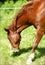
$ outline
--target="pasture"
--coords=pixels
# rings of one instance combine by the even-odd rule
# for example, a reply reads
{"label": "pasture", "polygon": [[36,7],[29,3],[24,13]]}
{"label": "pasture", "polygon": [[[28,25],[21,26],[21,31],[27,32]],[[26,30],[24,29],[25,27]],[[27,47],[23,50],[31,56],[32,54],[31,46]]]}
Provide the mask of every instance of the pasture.
{"label": "pasture", "polygon": [[[0,9],[0,65],[26,65],[26,60],[27,62],[28,57],[31,53],[31,49],[34,41],[35,39],[36,33],[36,29],[32,26],[27,28],[21,32],[21,36],[22,38],[20,42],[20,52],[18,53],[12,52],[9,47],[10,42],[9,41],[7,37],[7,33],[5,32],[4,28],[6,28],[10,25],[12,21],[14,16],[15,16],[19,9],[12,9],[14,10],[10,9],[11,10],[7,9]],[[45,35],[44,35],[41,40],[38,46],[38,48],[37,48],[35,53],[36,55],[35,59],[32,64],[29,65],[45,65]],[[12,8],[17,7],[17,8],[20,7],[20,8],[28,1],[22,2],[23,1],[18,1],[15,3],[14,3],[10,1],[10,4],[7,2],[4,3],[0,8]],[[10,7],[10,6],[11,6],[12,7]]]}

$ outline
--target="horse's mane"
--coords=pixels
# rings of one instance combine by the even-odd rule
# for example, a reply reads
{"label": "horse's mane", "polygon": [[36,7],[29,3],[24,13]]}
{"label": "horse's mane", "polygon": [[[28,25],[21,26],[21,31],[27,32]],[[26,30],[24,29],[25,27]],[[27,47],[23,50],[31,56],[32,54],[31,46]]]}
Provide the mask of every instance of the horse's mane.
{"label": "horse's mane", "polygon": [[26,13],[26,10],[27,8],[32,6],[33,2],[31,1],[29,2],[27,2],[19,11],[16,16],[16,20],[20,17],[25,13]]}
{"label": "horse's mane", "polygon": [[15,18],[14,17],[14,21],[15,19],[14,24],[15,22],[14,26],[17,27],[16,24],[17,24],[17,20],[24,14],[26,13],[26,9],[29,7],[31,7],[33,3],[32,1],[28,2],[18,11],[18,12]]}
{"label": "horse's mane", "polygon": [[28,2],[22,7],[14,18],[11,25],[7,28],[10,30],[15,31],[17,26],[16,26],[18,18],[19,19],[25,12],[26,14],[26,10],[30,5],[30,8],[33,3],[32,1],[30,2]]}

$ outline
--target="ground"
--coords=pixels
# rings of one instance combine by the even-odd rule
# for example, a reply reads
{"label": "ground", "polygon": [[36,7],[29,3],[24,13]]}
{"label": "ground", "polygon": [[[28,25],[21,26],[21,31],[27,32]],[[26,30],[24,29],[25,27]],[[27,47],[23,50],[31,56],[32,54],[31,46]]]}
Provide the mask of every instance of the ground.
{"label": "ground", "polygon": [[[36,33],[36,29],[32,26],[27,28],[21,32],[21,36],[22,38],[20,42],[20,52],[19,53],[11,52],[10,48],[9,47],[10,42],[9,41],[7,37],[7,34],[5,30],[3,29],[10,25],[11,22],[14,16],[14,15],[17,11],[18,10],[13,11],[15,10],[11,11],[10,10],[10,14],[7,10],[0,10],[1,14],[0,19],[0,65],[26,65],[26,60],[27,62],[28,57],[31,53],[31,49],[34,41],[35,39]],[[39,44],[37,49],[36,50],[35,55],[35,59],[32,64],[29,65],[45,65],[45,35],[44,35],[41,40]],[[4,6],[3,4],[2,8]],[[17,4],[17,3],[16,2],[16,4]],[[19,6],[20,6],[20,5],[19,4]],[[7,11],[7,12],[6,13],[6,11]]]}

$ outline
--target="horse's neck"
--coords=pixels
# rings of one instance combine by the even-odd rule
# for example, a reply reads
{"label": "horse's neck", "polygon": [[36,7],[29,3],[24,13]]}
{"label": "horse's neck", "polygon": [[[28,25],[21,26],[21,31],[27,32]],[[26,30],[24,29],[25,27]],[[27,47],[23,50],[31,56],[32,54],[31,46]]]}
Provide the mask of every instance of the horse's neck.
{"label": "horse's neck", "polygon": [[[15,18],[12,23],[9,27],[10,30],[15,31],[17,27],[17,23],[16,25],[17,21],[16,22],[17,18]],[[41,0],[34,0],[33,6],[32,6],[34,10],[33,12],[35,11],[35,8],[36,10],[38,6],[39,8],[40,1],[43,1]],[[18,18],[22,16],[19,14],[23,14],[26,12],[23,10],[21,10],[21,13],[20,13],[15,17],[19,17]],[[24,13],[22,13],[23,11]],[[35,13],[33,13],[33,14],[34,14]],[[19,15],[21,16],[18,16]],[[24,17],[25,17],[25,16],[24,15]],[[22,17],[22,19],[23,19],[23,18]],[[26,17],[26,19],[27,19],[27,18]],[[23,24],[23,23],[22,22],[22,24]]]}
{"label": "horse's neck", "polygon": [[9,30],[14,31],[16,30],[16,23],[15,19],[14,19],[11,24],[8,28]]}

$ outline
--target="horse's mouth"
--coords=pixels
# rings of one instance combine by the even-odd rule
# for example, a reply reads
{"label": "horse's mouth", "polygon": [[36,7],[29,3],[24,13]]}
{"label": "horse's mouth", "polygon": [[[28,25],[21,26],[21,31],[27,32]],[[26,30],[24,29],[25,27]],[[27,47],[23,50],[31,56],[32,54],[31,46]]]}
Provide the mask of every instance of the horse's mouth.
{"label": "horse's mouth", "polygon": [[19,52],[19,49],[13,48],[13,50],[12,48],[13,52]]}

